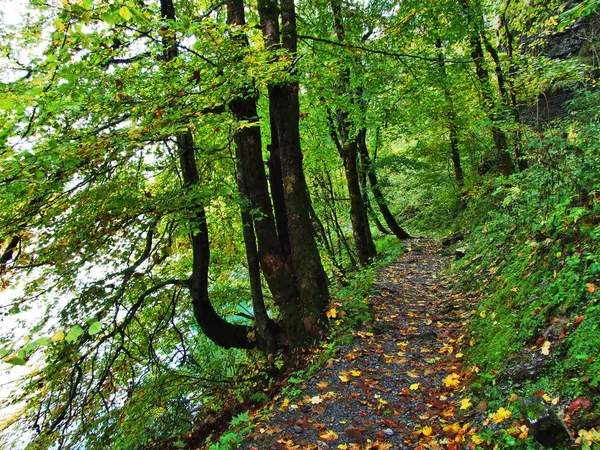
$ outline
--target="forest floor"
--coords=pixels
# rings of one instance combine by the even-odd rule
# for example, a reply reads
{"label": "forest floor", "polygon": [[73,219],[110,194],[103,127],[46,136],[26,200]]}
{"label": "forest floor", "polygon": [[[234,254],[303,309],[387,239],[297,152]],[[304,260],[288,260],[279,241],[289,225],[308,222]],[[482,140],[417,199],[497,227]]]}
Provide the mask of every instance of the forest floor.
{"label": "forest floor", "polygon": [[470,345],[464,331],[470,302],[451,289],[452,281],[444,272],[452,257],[443,255],[434,239],[412,239],[407,242],[407,252],[378,275],[375,287],[377,294],[368,299],[373,321],[354,333],[352,342],[342,346],[310,379],[299,381],[297,394],[290,400],[283,395],[273,403],[271,410],[252,417],[254,428],[242,448],[251,450],[334,449],[423,449],[459,448],[472,437],[474,431],[469,424],[474,415],[483,413],[461,394],[471,374],[462,364],[461,348]]}

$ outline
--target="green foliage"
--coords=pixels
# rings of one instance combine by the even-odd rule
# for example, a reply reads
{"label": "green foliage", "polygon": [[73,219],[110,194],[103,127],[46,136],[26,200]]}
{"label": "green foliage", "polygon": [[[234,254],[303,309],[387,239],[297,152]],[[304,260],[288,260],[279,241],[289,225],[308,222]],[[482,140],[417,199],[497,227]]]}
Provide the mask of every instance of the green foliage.
{"label": "green foliage", "polygon": [[[590,399],[594,405],[592,415],[600,416],[597,390],[600,385],[600,361],[593,355],[599,344],[600,300],[597,288],[600,257],[599,212],[600,173],[596,164],[599,148],[591,137],[597,133],[600,120],[597,92],[581,91],[571,104],[571,119],[557,122],[540,137],[530,136],[530,150],[538,155],[539,163],[521,174],[497,180],[495,189],[483,204],[492,206],[472,230],[468,255],[458,266],[465,270],[464,287],[482,300],[472,312],[471,331],[474,344],[468,351],[468,357],[481,368],[480,380],[474,386],[482,395],[494,401],[505,402],[511,392],[525,397],[541,391],[569,402],[578,397]],[[501,387],[491,389],[491,381]],[[580,428],[586,423],[575,423]]]}
{"label": "green foliage", "polygon": [[210,445],[209,450],[235,450],[239,448],[247,434],[252,430],[252,426],[249,422],[248,412],[245,412],[234,417],[231,422],[231,426],[220,438],[218,442]]}

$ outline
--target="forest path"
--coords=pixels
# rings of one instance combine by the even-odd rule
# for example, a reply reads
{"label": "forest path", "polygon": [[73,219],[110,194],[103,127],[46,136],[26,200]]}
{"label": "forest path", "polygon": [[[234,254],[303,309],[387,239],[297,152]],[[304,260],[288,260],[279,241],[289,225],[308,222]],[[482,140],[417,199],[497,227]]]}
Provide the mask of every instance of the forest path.
{"label": "forest path", "polygon": [[451,293],[449,286],[451,282],[443,272],[450,262],[450,257],[442,256],[436,242],[430,239],[413,239],[405,242],[409,251],[379,274],[375,287],[378,294],[370,297],[369,302],[374,320],[361,331],[354,331],[354,341],[344,346],[311,378],[298,385],[303,393],[293,402],[281,397],[268,417],[262,417],[243,448],[255,450],[288,449],[383,449],[458,448],[468,430],[458,424],[468,422],[466,412],[471,406],[460,395],[461,383],[467,374],[461,371],[461,347],[468,345],[464,336],[465,301],[460,294]]}

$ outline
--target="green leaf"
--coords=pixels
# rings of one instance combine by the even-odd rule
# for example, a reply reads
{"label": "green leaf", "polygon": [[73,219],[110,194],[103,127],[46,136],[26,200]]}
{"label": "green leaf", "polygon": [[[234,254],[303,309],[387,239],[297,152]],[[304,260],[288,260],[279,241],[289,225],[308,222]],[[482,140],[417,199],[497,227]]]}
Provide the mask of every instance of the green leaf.
{"label": "green leaf", "polygon": [[127,6],[122,6],[119,10],[119,15],[124,19],[127,21],[131,20],[132,16],[131,12]]}
{"label": "green leaf", "polygon": [[43,346],[50,346],[52,343],[51,339],[47,337],[40,337],[33,342],[36,342],[38,345]]}
{"label": "green leaf", "polygon": [[33,352],[39,345],[36,341],[32,341],[27,344],[24,349],[25,353],[28,353],[26,354]]}
{"label": "green leaf", "polygon": [[18,357],[15,357],[4,360],[6,363],[14,365],[24,366],[26,361],[25,360],[24,358],[20,357],[16,356]]}
{"label": "green leaf", "polygon": [[88,331],[90,335],[94,335],[98,333],[102,330],[103,326],[104,325],[100,322],[95,322],[90,326]]}
{"label": "green leaf", "polygon": [[70,343],[75,342],[78,338],[80,336],[84,333],[84,330],[78,325],[74,325],[69,331],[66,337],[65,338],[66,341]]}

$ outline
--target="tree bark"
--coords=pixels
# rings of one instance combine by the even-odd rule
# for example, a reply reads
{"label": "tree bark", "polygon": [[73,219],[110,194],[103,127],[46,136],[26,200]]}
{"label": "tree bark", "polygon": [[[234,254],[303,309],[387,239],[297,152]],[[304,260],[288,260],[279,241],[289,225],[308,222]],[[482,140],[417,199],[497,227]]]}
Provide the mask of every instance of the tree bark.
{"label": "tree bark", "polygon": [[277,131],[272,119],[271,121],[271,143],[268,147],[269,155],[268,165],[269,171],[269,182],[274,209],[277,231],[281,250],[286,261],[291,264],[291,248],[284,191],[280,152],[279,147]]}
{"label": "tree bark", "polygon": [[[290,302],[282,307],[283,314],[286,319],[286,330],[292,348],[297,348],[315,340],[325,325],[324,311],[329,299],[327,278],[321,262],[309,213],[310,205],[302,162],[302,154],[300,145],[298,83],[293,81],[269,86],[270,116],[277,132],[281,163],[282,176],[293,267],[299,294],[299,302]],[[297,40],[294,0],[281,0],[278,9],[275,0],[259,0],[258,6],[262,30],[267,48],[276,56],[277,48],[282,47],[293,56],[297,49]],[[281,14],[281,34],[279,30],[279,10]]]}
{"label": "tree bark", "polygon": [[[201,329],[209,339],[219,346],[226,348],[252,348],[256,345],[247,338],[251,328],[247,326],[232,324],[223,319],[214,309],[208,294],[208,276],[210,257],[210,249],[205,209],[200,200],[196,204],[190,205],[191,216],[190,223],[190,237],[193,258],[192,267],[192,273],[188,281],[188,285],[192,302],[194,316]],[[195,146],[192,134],[188,132],[175,136],[178,148],[180,168],[182,173],[184,189],[196,189],[199,182],[199,176],[195,156]],[[163,38],[165,61],[170,61],[177,57],[178,53],[177,44],[173,38]],[[172,21],[176,19],[174,6],[172,0],[161,0],[161,13],[163,18]]]}
{"label": "tree bark", "polygon": [[[236,158],[238,170],[238,185],[241,193],[247,195],[252,208],[256,211],[257,218],[252,220],[258,241],[258,258],[271,292],[277,305],[281,308],[298,302],[298,293],[290,263],[286,259],[281,246],[281,234],[277,232],[270,199],[266,174],[262,157],[262,145],[255,97],[249,90],[230,102],[229,108],[237,120],[253,123],[257,125],[238,129],[234,134],[234,140],[236,144]],[[243,0],[228,0],[228,24],[245,25]],[[271,334],[276,328],[266,315],[260,319],[259,329],[266,333],[264,337],[268,344],[272,344],[276,337]],[[238,45],[249,46],[245,36],[239,36],[234,38]],[[288,319],[284,315],[284,328],[288,328]]]}

